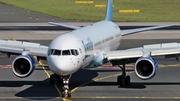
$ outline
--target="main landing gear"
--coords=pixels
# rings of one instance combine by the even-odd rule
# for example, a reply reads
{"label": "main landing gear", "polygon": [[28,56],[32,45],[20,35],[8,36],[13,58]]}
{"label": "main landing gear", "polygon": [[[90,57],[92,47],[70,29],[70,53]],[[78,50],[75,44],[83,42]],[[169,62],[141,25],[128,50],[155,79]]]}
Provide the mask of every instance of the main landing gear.
{"label": "main landing gear", "polygon": [[125,63],[123,59],[123,66],[118,65],[122,70],[122,75],[119,75],[117,78],[117,84],[120,85],[129,85],[130,83],[130,76],[126,76],[126,72]]}
{"label": "main landing gear", "polygon": [[69,89],[69,80],[71,76],[70,75],[66,76],[61,76],[61,77],[57,75],[53,74],[50,76],[50,83],[53,84],[57,82],[58,83],[62,84],[63,82],[63,91],[61,92],[61,96],[64,97],[71,97],[71,91]]}

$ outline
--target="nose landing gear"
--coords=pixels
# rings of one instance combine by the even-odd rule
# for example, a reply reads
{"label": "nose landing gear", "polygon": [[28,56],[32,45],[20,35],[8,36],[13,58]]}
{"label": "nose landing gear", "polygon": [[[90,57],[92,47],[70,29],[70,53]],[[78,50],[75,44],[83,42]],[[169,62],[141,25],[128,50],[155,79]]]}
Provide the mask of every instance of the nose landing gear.
{"label": "nose landing gear", "polygon": [[71,76],[70,75],[66,76],[61,76],[61,77],[57,75],[53,74],[50,76],[50,84],[58,83],[61,84],[63,83],[63,91],[61,93],[61,97],[71,97],[71,91],[69,89],[69,80]]}
{"label": "nose landing gear", "polygon": [[63,85],[64,85],[63,90],[62,94],[61,92],[62,97],[71,97],[71,91],[69,89],[69,78],[66,78],[66,76],[63,80]]}

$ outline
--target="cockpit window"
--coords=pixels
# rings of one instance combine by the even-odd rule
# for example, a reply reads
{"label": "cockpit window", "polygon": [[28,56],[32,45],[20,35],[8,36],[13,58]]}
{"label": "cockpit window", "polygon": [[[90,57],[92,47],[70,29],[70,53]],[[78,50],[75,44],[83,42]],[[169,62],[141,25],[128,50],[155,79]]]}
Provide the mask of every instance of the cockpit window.
{"label": "cockpit window", "polygon": [[65,50],[51,49],[48,50],[48,55],[54,55],[58,56],[65,55],[72,55],[76,56],[80,54],[79,53],[78,50],[75,49]]}
{"label": "cockpit window", "polygon": [[75,49],[76,55],[79,55],[79,52],[76,50]]}
{"label": "cockpit window", "polygon": [[61,50],[54,50],[54,54],[52,55],[61,55]]}
{"label": "cockpit window", "polygon": [[59,55],[57,56],[61,55],[61,50],[54,49],[50,49],[48,53],[48,55]]}
{"label": "cockpit window", "polygon": [[63,50],[62,53],[62,55],[71,55],[70,51],[68,50]]}
{"label": "cockpit window", "polygon": [[71,50],[71,54],[76,56],[80,54],[79,53],[77,50],[73,49]]}
{"label": "cockpit window", "polygon": [[71,54],[74,55],[76,55],[75,50],[71,50]]}

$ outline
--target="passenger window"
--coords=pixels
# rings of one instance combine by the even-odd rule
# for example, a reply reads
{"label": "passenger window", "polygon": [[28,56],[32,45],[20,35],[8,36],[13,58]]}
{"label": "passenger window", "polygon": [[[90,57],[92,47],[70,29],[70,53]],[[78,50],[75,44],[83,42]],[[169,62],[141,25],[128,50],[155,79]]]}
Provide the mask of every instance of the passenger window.
{"label": "passenger window", "polygon": [[62,55],[70,55],[70,51],[68,50],[63,50],[62,53]]}

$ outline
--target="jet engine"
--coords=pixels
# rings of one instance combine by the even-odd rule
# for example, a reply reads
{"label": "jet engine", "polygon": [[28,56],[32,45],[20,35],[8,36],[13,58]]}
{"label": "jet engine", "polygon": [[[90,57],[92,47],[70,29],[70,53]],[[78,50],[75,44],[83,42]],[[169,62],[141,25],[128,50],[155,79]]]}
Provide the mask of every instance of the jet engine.
{"label": "jet engine", "polygon": [[153,78],[155,76],[158,69],[158,63],[155,61],[156,60],[150,57],[142,57],[138,59],[135,64],[135,72],[137,76],[141,79],[145,80]]}
{"label": "jet engine", "polygon": [[19,56],[18,56],[13,60],[12,65],[12,70],[14,74],[18,77],[22,78],[27,77],[34,71],[35,67],[35,63],[34,59],[30,56],[26,55],[21,55]]}

